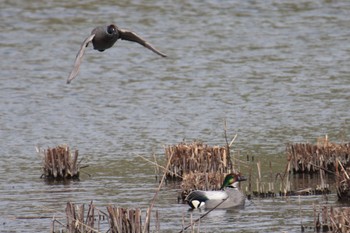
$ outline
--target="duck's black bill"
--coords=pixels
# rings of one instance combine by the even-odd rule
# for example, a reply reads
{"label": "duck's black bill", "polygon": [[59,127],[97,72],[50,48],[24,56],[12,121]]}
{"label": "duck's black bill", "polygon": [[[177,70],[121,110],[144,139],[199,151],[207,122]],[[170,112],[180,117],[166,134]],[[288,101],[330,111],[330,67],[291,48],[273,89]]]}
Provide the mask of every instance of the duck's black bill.
{"label": "duck's black bill", "polygon": [[244,181],[248,180],[247,179],[247,178],[243,176],[239,176],[238,179],[239,182]]}

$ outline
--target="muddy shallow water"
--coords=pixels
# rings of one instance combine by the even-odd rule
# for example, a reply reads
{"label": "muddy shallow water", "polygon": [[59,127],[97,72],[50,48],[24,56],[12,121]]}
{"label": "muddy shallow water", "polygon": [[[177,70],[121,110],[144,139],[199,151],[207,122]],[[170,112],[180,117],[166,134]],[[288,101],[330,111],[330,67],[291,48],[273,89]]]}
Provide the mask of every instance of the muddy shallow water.
{"label": "muddy shallow water", "polygon": [[[155,154],[162,158],[165,145],[198,139],[212,145],[223,144],[223,121],[227,121],[229,135],[239,134],[233,149],[244,157],[247,153],[266,164],[272,160],[274,172],[283,172],[285,160],[285,142],[314,142],[316,138],[328,134],[331,141],[349,141],[350,68],[350,5],[347,0],[331,1],[183,1],[178,2],[166,1],[117,1],[87,1],[83,3],[72,3],[68,1],[5,1],[1,3],[1,30],[0,51],[2,55],[0,66],[0,149],[0,221],[3,231],[46,232],[50,231],[51,217],[64,215],[65,202],[88,203],[92,200],[103,209],[109,203],[126,207],[147,207],[158,185],[154,177],[154,167],[138,157]],[[244,209],[236,210],[219,210],[211,212],[201,223],[200,229],[207,232],[300,232],[300,222],[313,225],[313,204],[338,204],[334,193],[326,197],[320,196],[266,199],[249,201]],[[114,23],[121,27],[133,30],[169,56],[165,59],[161,58],[139,45],[119,40],[114,47],[101,53],[88,48],[78,77],[69,86],[65,83],[80,45],[95,26]],[[89,165],[81,176],[81,181],[64,184],[47,184],[41,178],[41,163],[34,146],[49,147],[63,142],[78,150],[85,163]],[[181,230],[182,215],[189,219],[188,207],[177,203],[177,186],[168,184],[162,191],[156,204],[161,216],[161,230],[172,232]],[[15,217],[35,217],[32,219],[15,219]],[[203,213],[193,212],[194,218]]]}

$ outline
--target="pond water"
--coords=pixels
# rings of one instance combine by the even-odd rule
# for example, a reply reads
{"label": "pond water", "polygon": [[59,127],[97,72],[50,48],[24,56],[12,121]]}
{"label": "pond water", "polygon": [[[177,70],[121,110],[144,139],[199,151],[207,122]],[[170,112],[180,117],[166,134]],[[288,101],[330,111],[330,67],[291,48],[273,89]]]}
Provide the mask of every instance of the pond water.
{"label": "pond water", "polygon": [[[153,153],[163,162],[164,146],[186,141],[200,140],[211,145],[224,145],[224,120],[230,137],[238,135],[233,149],[243,157],[252,155],[266,165],[272,160],[274,172],[282,172],[285,167],[285,144],[289,142],[315,142],[316,138],[326,135],[334,142],[349,141],[350,77],[350,4],[347,0],[259,1],[123,1],[87,1],[75,3],[68,1],[36,1],[5,0],[1,2],[0,81],[0,224],[4,232],[49,232],[53,216],[64,218],[65,205],[69,201],[88,204],[92,200],[101,209],[110,204],[126,207],[147,207],[158,186],[154,176],[154,167],[138,156],[152,158]],[[215,210],[201,221],[200,230],[206,232],[300,232],[300,223],[313,226],[313,206],[321,204],[339,205],[334,193],[326,197],[319,196],[265,199],[254,199],[240,210]],[[89,46],[85,55],[79,76],[68,86],[66,81],[81,43],[95,26],[112,23],[136,32],[169,56],[164,59],[137,44],[119,40],[113,48],[102,53],[95,51]],[[78,149],[83,163],[90,166],[83,170],[80,181],[63,184],[49,184],[41,179],[41,161],[35,150],[35,146],[52,147],[66,143],[73,149]],[[204,212],[188,212],[188,206],[177,203],[178,185],[167,184],[161,191],[154,207],[159,210],[162,232],[177,232],[181,230],[182,219],[197,218]]]}

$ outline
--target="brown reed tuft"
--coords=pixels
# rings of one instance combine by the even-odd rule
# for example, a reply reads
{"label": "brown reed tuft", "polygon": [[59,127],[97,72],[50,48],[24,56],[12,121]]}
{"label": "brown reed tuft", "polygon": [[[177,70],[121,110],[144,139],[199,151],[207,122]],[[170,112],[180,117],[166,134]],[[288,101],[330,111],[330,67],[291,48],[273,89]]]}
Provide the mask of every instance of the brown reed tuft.
{"label": "brown reed tuft", "polygon": [[165,154],[168,161],[171,157],[169,171],[167,171],[167,179],[171,178],[182,177],[186,174],[191,172],[202,173],[227,173],[232,171],[232,163],[230,159],[230,153],[228,145],[224,147],[216,146],[211,147],[207,145],[200,142],[194,142],[190,144],[182,143],[177,145],[169,146],[165,148]]}
{"label": "brown reed tuft", "polygon": [[230,147],[228,143],[226,146],[209,146],[200,142],[193,142],[191,143],[181,143],[177,145],[169,146],[165,148],[165,153],[167,161],[170,162],[168,170],[166,171],[167,179],[178,179],[182,180],[181,187],[181,192],[179,198],[183,201],[190,191],[198,189],[205,190],[217,190],[220,188],[226,174],[233,172],[233,164],[230,157]]}
{"label": "brown reed tuft", "polygon": [[49,148],[46,150],[42,150],[37,148],[38,153],[42,156],[43,173],[41,177],[58,180],[63,179],[79,179],[79,174],[78,153],[78,149],[73,153],[71,153],[68,146],[64,145],[60,145],[54,148]]}
{"label": "brown reed tuft", "polygon": [[299,143],[293,144],[287,144],[286,150],[288,162],[291,164],[291,170],[295,173],[313,173],[317,172],[321,169],[328,171],[335,171],[336,162],[337,158],[344,166],[350,164],[350,143],[340,144],[328,142],[328,137],[318,139],[317,144],[312,144],[308,143],[304,144]]}

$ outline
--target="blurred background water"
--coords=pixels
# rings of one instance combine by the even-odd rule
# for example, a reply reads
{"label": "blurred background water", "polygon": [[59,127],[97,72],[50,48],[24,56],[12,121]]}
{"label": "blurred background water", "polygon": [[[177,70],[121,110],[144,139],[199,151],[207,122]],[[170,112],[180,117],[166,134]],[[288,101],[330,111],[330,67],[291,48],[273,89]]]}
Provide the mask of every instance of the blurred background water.
{"label": "blurred background water", "polygon": [[[92,200],[101,207],[111,204],[127,207],[147,207],[158,185],[154,178],[154,168],[137,155],[149,157],[153,154],[163,158],[164,146],[197,139],[211,145],[224,144],[224,120],[227,120],[229,135],[239,134],[233,148],[243,155],[250,154],[263,161],[274,161],[274,167],[284,169],[285,144],[289,142],[314,142],[316,138],[328,134],[331,141],[342,142],[349,140],[350,76],[350,4],[347,0],[259,1],[91,1],[37,1],[1,0],[1,19],[0,52],[2,57],[0,65],[0,149],[0,221],[4,231],[46,232],[50,230],[51,219],[18,219],[14,217],[64,216],[65,202],[88,203]],[[299,208],[303,209],[303,221],[313,223],[313,203],[336,202],[333,194],[326,201],[323,197],[302,198],[301,205],[298,199],[255,200],[240,210],[219,210],[211,213],[200,225],[204,232],[235,232],[300,232],[300,220]],[[81,44],[95,26],[106,25],[111,23],[136,32],[169,56],[165,60],[134,42],[118,41],[113,48],[101,53],[88,48],[78,77],[68,86],[66,80]],[[85,169],[80,181],[66,184],[47,184],[41,178],[41,163],[34,146],[52,147],[63,143],[79,150],[80,156],[89,167]],[[177,232],[181,229],[182,216],[189,217],[186,205],[177,204],[177,188],[169,185],[162,191],[156,204],[161,216],[162,231]]]}

